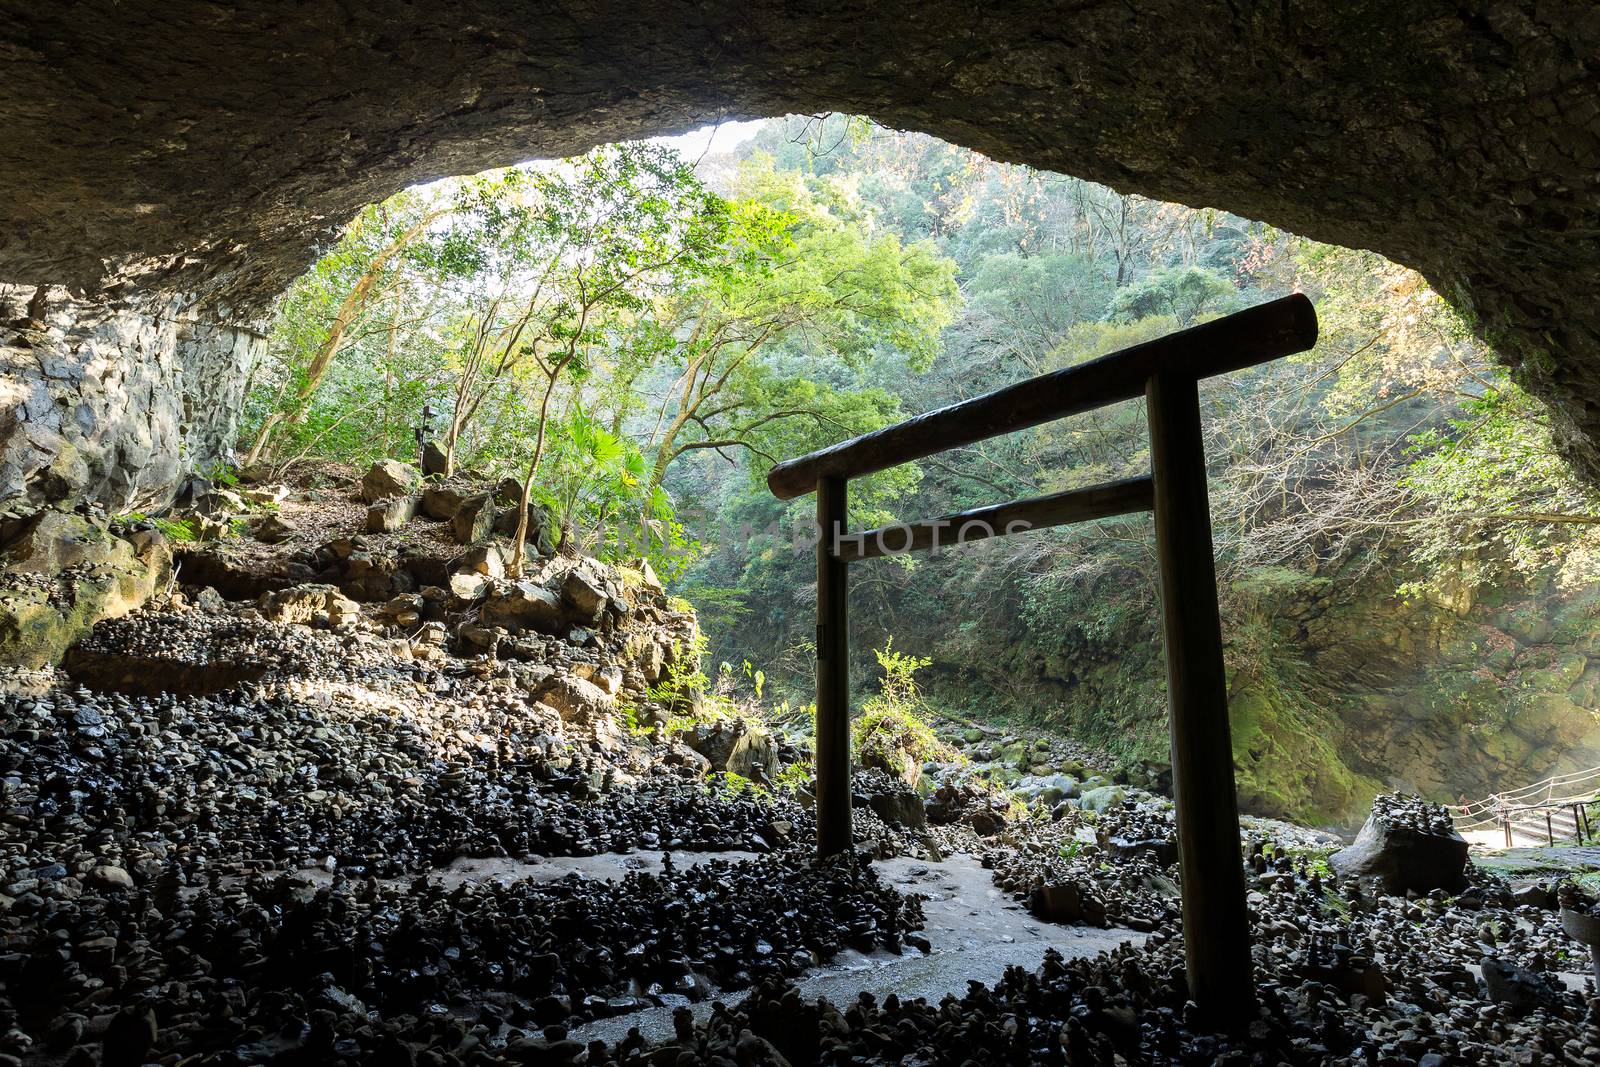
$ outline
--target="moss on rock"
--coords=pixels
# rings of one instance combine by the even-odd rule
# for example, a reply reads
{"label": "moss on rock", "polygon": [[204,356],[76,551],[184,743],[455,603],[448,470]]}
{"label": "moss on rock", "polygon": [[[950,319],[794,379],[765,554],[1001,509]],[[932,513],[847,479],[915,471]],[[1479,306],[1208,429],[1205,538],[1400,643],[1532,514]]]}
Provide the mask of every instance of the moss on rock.
{"label": "moss on rock", "polygon": [[1270,678],[1254,678],[1237,685],[1230,697],[1230,719],[1237,786],[1242,809],[1274,817],[1294,817],[1324,823],[1345,823],[1357,818],[1381,787],[1381,783],[1352,769],[1344,762],[1332,739],[1338,736],[1340,727]]}
{"label": "moss on rock", "polygon": [[78,515],[46,510],[30,518],[3,549],[4,565],[0,570],[0,663],[38,669],[59,663],[68,648],[101,620],[121,616],[144,604],[171,572],[171,555],[158,537],[146,537],[138,548]]}

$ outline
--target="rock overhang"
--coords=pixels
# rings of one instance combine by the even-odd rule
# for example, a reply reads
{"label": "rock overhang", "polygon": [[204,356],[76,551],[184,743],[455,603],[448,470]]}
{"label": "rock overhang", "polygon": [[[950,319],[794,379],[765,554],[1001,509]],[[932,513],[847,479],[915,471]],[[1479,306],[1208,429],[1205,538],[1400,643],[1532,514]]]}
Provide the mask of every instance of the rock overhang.
{"label": "rock overhang", "polygon": [[1230,210],[1330,242],[1373,249],[1419,270],[1472,317],[1528,386],[1554,406],[1576,459],[1600,475],[1600,243],[1600,8],[1581,0],[1287,2],[1260,8],[1160,0],[994,5],[981,14],[949,0],[846,2],[464,2],[438,8],[394,0],[295,7],[175,1],[136,8],[94,1],[60,6],[10,4],[0,36],[0,113],[12,135],[0,150],[0,277],[106,293],[131,283],[145,290],[198,292],[227,318],[258,314],[358,208],[413,183],[729,118],[841,109],[929,133],[995,156],[1105,182],[1119,190]]}

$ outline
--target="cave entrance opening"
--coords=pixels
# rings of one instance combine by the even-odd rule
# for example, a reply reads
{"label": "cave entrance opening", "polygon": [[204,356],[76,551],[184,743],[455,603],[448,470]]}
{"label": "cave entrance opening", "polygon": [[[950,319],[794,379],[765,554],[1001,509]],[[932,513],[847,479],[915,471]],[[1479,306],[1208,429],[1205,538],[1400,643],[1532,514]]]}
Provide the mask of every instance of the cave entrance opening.
{"label": "cave entrance opening", "polygon": [[[848,565],[883,556],[923,550],[960,543],[1147,510],[1153,511],[1167,673],[1174,798],[1177,822],[1187,974],[1191,995],[1201,1010],[1226,1025],[1253,1018],[1255,1001],[1198,390],[1199,380],[1310,350],[1317,337],[1317,317],[1308,298],[1295,294],[1058,371],[1023,381],[777,465],[767,479],[773,495],[785,500],[817,493],[816,798],[818,851],[825,857],[852,845],[847,610]],[[848,480],[1139,396],[1146,398],[1151,470],[1141,477],[849,534],[846,520]]]}

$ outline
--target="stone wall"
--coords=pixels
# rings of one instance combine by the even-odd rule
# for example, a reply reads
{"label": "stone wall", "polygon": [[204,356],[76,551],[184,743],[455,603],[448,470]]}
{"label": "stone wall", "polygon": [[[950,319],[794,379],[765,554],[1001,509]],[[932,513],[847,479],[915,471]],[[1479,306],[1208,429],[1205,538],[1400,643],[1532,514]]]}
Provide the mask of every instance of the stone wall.
{"label": "stone wall", "polygon": [[223,322],[185,296],[93,299],[76,297],[58,286],[45,289],[13,285],[0,287],[0,504],[94,501],[115,512],[165,505],[187,477],[230,457],[247,375],[263,344],[261,334],[248,326]]}

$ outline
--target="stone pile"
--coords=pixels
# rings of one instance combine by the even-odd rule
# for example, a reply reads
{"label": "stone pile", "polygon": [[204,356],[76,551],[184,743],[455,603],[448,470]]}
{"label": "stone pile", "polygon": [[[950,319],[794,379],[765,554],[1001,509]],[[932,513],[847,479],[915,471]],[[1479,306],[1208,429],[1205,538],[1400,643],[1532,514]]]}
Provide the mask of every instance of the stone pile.
{"label": "stone pile", "polygon": [[[809,813],[792,802],[709,788],[653,764],[645,751],[609,754],[570,734],[556,709],[505,690],[474,693],[445,676],[426,686],[406,672],[384,692],[381,673],[352,660],[341,674],[203,696],[132,696],[65,690],[4,701],[0,754],[15,784],[8,789],[8,818],[17,842],[28,844],[26,863],[84,864],[98,833],[113,833],[117,863],[150,874],[175,847],[230,870],[315,866],[384,875],[425,871],[461,856],[583,855],[640,848],[775,850],[809,829]],[[311,631],[258,623],[255,627],[300,635],[301,641],[336,640]]]}
{"label": "stone pile", "polygon": [[[862,994],[852,1002],[810,1001],[780,979],[764,981],[740,1006],[715,1010],[702,1026],[682,1019],[675,1037],[656,1050],[631,1039],[568,1061],[596,1064],[696,1062],[819,1064],[1203,1064],[1414,1064],[1420,1067],[1506,1063],[1591,1064],[1600,1061],[1600,1002],[1563,991],[1546,971],[1558,943],[1548,911],[1515,904],[1508,886],[1484,877],[1461,899],[1373,897],[1259,843],[1251,852],[1264,869],[1251,885],[1252,934],[1257,970],[1257,1018],[1234,1033],[1217,1032],[1189,1001],[1176,914],[1150,935],[1144,946],[1068,962],[1051,951],[1038,971],[1010,970],[999,983],[936,1003]],[[1532,930],[1490,943],[1496,931]]]}
{"label": "stone pile", "polygon": [[823,866],[794,856],[676,868],[604,882],[573,877],[554,882],[466,883],[452,889],[422,879],[412,884],[338,879],[327,887],[284,875],[230,881],[176,858],[148,883],[63,876],[26,889],[9,903],[0,973],[9,992],[0,1047],[31,1058],[73,1052],[78,1062],[133,1063],[209,1054],[208,1063],[308,1062],[329,1063],[416,1062],[418,1048],[469,1056],[501,1051],[518,1063],[543,1029],[634,1010],[675,997],[698,1001],[715,989],[736,990],[765,979],[794,976],[845,948],[901,952],[922,921],[917,899],[901,897],[851,856]]}
{"label": "stone pile", "polygon": [[[417,504],[398,532],[336,534],[301,514],[304,537],[182,570],[183,589],[161,606],[95,627],[51,685],[0,699],[0,1060],[81,1067],[169,1063],[463,1064],[1192,1063],[1595,1063],[1600,1051],[1594,1011],[1551,974],[1574,954],[1549,888],[1515,889],[1468,867],[1456,887],[1394,888],[1368,870],[1337,876],[1307,856],[1315,835],[1250,821],[1246,853],[1261,1016],[1239,1034],[1219,1035],[1185,1002],[1175,825],[1169,801],[1092,771],[1073,750],[977,730],[966,750],[999,757],[986,777],[961,764],[934,768],[929,797],[880,772],[854,778],[858,855],[811,863],[812,814],[779,773],[801,750],[757,725],[734,720],[694,721],[695,693],[669,690],[695,622],[647,570],[564,557],[535,560],[518,582],[504,576],[505,546],[476,527],[483,507],[507,514],[494,491],[387,471],[364,495],[401,489]],[[1145,947],[1069,963],[1058,958],[941,1004],[866,997],[840,1007],[802,1000],[787,981],[841,950],[924,950],[919,902],[880,883],[862,854],[936,856],[955,849],[978,853],[1000,887],[1048,922],[1126,927],[1148,935]],[[641,850],[761,853],[620,878],[460,882],[437,873],[460,858],[493,858],[508,877],[557,857]],[[698,1025],[684,1014],[669,1041],[573,1042],[572,1025],[655,1005],[682,1004],[755,986],[751,999]],[[1389,843],[1452,842],[1447,815],[1413,798],[1380,798],[1372,820]],[[411,527],[454,523],[477,498],[468,546],[406,548]],[[1023,797],[996,787],[1026,772]]]}
{"label": "stone pile", "polygon": [[[782,795],[705,780],[711,761],[646,724],[667,718],[648,693],[693,638],[693,614],[669,603],[647,565],[620,570],[577,558],[537,561],[522,584],[553,594],[554,625],[482,619],[484,605],[523,593],[496,576],[480,598],[417,592],[374,605],[365,578],[409,574],[398,553],[349,536],[309,552],[286,543],[280,555],[236,554],[199,575],[226,574],[227,597],[208,584],[186,585],[159,607],[99,625],[68,659],[69,678],[0,700],[0,813],[8,846],[0,855],[0,1057],[103,1065],[210,1055],[218,1062],[417,1062],[419,1048],[524,1056],[566,1024],[800,972],[846,946],[865,951],[920,945],[918,907],[850,858],[819,867],[810,863],[811,812]],[[756,852],[771,856],[595,881],[443,884],[426,876],[464,856],[519,861],[637,850]],[[723,764],[771,778],[784,745],[746,729]],[[494,570],[488,546],[460,562]]]}
{"label": "stone pile", "polygon": [[1419,834],[1447,837],[1455,833],[1453,819],[1442,805],[1429,802],[1417,795],[1399,794],[1383,794],[1374,798],[1371,811],[1373,817],[1391,826]]}
{"label": "stone pile", "polygon": [[992,869],[996,885],[1021,901],[1040,919],[1070,925],[1119,926],[1145,932],[1171,926],[1176,920],[1178,889],[1174,869],[1169,875],[1152,858],[1141,853],[1115,855],[1101,844],[1093,827],[1069,819],[1053,822],[1016,824],[1001,837],[985,842],[979,854],[984,865]]}

